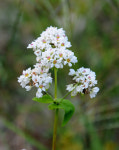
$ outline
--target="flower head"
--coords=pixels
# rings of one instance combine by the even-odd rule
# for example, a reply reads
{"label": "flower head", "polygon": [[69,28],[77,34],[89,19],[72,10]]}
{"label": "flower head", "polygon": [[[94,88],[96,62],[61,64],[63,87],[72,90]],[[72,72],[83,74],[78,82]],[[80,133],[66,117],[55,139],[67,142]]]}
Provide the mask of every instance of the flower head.
{"label": "flower head", "polygon": [[76,93],[89,94],[91,98],[95,97],[97,93],[99,90],[99,88],[98,87],[94,87],[97,83],[96,76],[95,72],[91,71],[89,68],[85,68],[83,67],[76,70],[78,71],[73,70],[75,69],[70,69],[69,75],[73,76],[73,80],[76,82],[73,84],[67,85],[67,91],[68,89],[69,93],[70,91],[72,96],[76,96],[78,94]]}
{"label": "flower head", "polygon": [[36,61],[38,62],[45,63],[46,66],[49,66],[49,68],[53,68],[54,67],[59,68],[63,68],[63,64],[64,65],[68,64],[69,67],[71,67],[73,62],[74,65],[77,61],[77,58],[72,51],[67,49],[71,47],[71,43],[68,40],[67,35],[66,37],[65,32],[61,27],[60,29],[51,26],[46,29],[46,31],[43,31],[39,37],[34,41],[30,44],[29,44],[27,48],[33,48],[34,53],[36,56]]}
{"label": "flower head", "polygon": [[18,81],[22,87],[26,89],[26,91],[32,90],[31,89],[32,87],[36,87],[37,88],[36,97],[42,97],[43,93],[43,91],[46,91],[49,87],[52,82],[51,74],[47,72],[50,70],[47,67],[37,63],[36,66],[35,64],[33,69],[29,68],[28,69],[23,71],[23,73],[19,78],[18,76]]}

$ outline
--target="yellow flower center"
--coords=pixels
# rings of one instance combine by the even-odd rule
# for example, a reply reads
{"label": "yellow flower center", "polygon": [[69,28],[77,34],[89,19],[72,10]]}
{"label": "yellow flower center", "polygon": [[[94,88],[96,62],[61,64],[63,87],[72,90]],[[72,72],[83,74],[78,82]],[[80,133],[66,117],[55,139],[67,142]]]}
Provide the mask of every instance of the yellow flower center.
{"label": "yellow flower center", "polygon": [[52,58],[49,56],[46,58],[49,60]]}
{"label": "yellow flower center", "polygon": [[59,37],[59,35],[57,35],[57,40]]}
{"label": "yellow flower center", "polygon": [[41,70],[40,74],[43,74],[43,70]]}
{"label": "yellow flower center", "polygon": [[43,85],[40,85],[39,88],[43,88]]}
{"label": "yellow flower center", "polygon": [[44,39],[41,41],[44,43],[46,43],[46,40]]}
{"label": "yellow flower center", "polygon": [[28,77],[29,74],[27,73],[25,73],[25,77]]}
{"label": "yellow flower center", "polygon": [[61,53],[58,55],[61,57],[64,55]]}
{"label": "yellow flower center", "polygon": [[68,64],[70,61],[69,57],[67,60]]}
{"label": "yellow flower center", "polygon": [[85,70],[82,72],[85,73],[87,71]]}
{"label": "yellow flower center", "polygon": [[64,43],[62,43],[61,46],[64,46]]}
{"label": "yellow flower center", "polygon": [[53,64],[56,64],[58,62],[55,60],[54,59]]}
{"label": "yellow flower center", "polygon": [[57,42],[59,39],[59,35],[57,35]]}

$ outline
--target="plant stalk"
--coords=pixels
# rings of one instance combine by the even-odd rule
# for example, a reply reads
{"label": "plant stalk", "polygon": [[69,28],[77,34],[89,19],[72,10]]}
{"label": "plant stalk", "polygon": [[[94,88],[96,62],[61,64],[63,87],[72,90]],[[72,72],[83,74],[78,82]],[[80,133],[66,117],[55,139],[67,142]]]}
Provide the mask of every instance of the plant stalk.
{"label": "plant stalk", "polygon": [[[52,150],[56,150],[56,139],[57,131],[58,117],[58,111],[60,110],[56,109],[55,112],[54,126],[53,137]],[[55,82],[55,87],[54,100],[57,101],[57,68],[54,68]]]}
{"label": "plant stalk", "polygon": [[56,139],[57,131],[58,117],[58,111],[60,110],[56,109],[55,111],[55,115],[54,126],[53,137],[52,150],[56,150]]}
{"label": "plant stalk", "polygon": [[57,98],[57,68],[54,68],[55,81],[55,90],[54,97],[56,101]]}

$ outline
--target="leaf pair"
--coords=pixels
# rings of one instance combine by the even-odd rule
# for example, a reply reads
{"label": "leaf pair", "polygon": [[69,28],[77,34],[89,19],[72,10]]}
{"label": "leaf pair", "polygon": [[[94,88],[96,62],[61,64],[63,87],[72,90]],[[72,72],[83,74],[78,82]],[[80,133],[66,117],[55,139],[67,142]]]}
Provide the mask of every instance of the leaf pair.
{"label": "leaf pair", "polygon": [[57,99],[57,102],[54,102],[53,98],[49,95],[45,95],[41,98],[36,98],[36,97],[32,99],[35,101],[43,103],[52,103],[50,104],[49,104],[48,108],[51,110],[56,109],[64,109],[65,112],[63,121],[62,126],[66,125],[67,123],[71,118],[75,110],[75,108],[73,104],[68,100],[64,99]]}

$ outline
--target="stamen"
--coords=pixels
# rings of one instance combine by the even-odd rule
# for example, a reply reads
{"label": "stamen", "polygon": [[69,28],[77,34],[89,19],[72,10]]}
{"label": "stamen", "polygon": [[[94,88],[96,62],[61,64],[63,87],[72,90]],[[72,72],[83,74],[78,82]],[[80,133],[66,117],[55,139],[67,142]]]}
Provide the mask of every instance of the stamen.
{"label": "stamen", "polygon": [[61,46],[64,46],[64,43],[62,43]]}
{"label": "stamen", "polygon": [[56,64],[58,62],[55,60],[54,59],[53,64]]}
{"label": "stamen", "polygon": [[71,61],[68,57],[67,62],[69,63]]}
{"label": "stamen", "polygon": [[61,57],[64,55],[61,53],[58,55]]}
{"label": "stamen", "polygon": [[49,60],[52,58],[49,56],[46,58]]}
{"label": "stamen", "polygon": [[43,85],[40,85],[39,88],[43,88]]}
{"label": "stamen", "polygon": [[28,77],[29,74],[27,73],[25,73],[25,77]]}
{"label": "stamen", "polygon": [[41,41],[44,43],[46,43],[46,40],[44,39]]}

